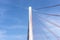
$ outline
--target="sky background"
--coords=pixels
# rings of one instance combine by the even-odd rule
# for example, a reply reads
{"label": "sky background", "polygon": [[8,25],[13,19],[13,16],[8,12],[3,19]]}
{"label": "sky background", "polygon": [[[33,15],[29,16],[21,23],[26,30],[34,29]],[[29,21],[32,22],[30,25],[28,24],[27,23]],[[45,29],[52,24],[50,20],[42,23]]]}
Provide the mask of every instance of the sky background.
{"label": "sky background", "polygon": [[[52,8],[43,9],[39,10],[34,10],[38,8],[54,5],[59,4],[60,4],[60,0],[0,0],[0,40],[27,40],[27,36],[28,26],[28,7],[31,6],[32,6],[33,10],[33,28],[34,40],[47,40],[46,36],[45,35],[49,36],[48,37],[48,40],[57,40],[57,38],[50,32],[44,27],[47,27],[48,28],[55,33],[56,33],[56,35],[60,36],[59,34],[60,34],[59,30],[60,32],[60,29],[59,28],[54,25],[53,25],[49,23],[44,20],[41,20],[40,17],[41,16],[43,18],[55,23],[59,25],[60,23],[60,17],[57,17],[44,15],[42,15],[46,13],[49,14],[60,14],[60,6]],[[36,12],[37,14],[38,15],[35,14]],[[40,16],[38,16],[39,14]],[[59,38],[59,37],[58,36],[58,38]]]}

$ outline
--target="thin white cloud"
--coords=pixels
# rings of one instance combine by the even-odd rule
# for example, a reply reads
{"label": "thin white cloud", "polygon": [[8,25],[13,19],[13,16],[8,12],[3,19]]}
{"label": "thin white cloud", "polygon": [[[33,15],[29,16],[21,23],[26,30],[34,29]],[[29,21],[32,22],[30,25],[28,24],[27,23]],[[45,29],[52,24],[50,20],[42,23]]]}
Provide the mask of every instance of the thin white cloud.
{"label": "thin white cloud", "polygon": [[27,35],[26,34],[22,34],[21,36],[21,34],[15,35],[16,34],[12,35],[7,35],[7,31],[5,30],[0,30],[0,40],[10,40],[8,39],[13,40],[26,40],[27,39]]}
{"label": "thin white cloud", "polygon": [[27,35],[23,34],[24,35],[8,35],[6,36],[6,40],[10,40],[8,39],[13,40],[26,40],[27,39]]}
{"label": "thin white cloud", "polygon": [[6,32],[5,30],[0,30],[0,40],[5,40],[6,34],[5,36]]}
{"label": "thin white cloud", "polygon": [[9,17],[5,17],[5,18],[1,18],[0,22],[1,21],[0,23],[4,23],[5,21],[4,22],[5,19],[6,18],[12,20],[13,22],[13,19],[16,23],[13,24],[9,26],[5,25],[0,25],[0,28],[7,29],[26,29],[26,26],[22,24],[22,22],[19,18],[11,17],[13,18]]}
{"label": "thin white cloud", "polygon": [[13,25],[15,26],[5,27],[8,29],[27,29],[26,26],[18,25]]}

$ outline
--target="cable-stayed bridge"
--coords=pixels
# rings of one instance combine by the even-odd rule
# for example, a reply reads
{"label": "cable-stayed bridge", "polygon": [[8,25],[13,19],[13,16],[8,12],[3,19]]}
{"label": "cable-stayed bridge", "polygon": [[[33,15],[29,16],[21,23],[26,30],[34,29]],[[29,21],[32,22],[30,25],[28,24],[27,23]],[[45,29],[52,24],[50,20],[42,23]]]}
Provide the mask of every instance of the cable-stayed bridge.
{"label": "cable-stayed bridge", "polygon": [[[60,14],[51,14],[51,13],[38,13],[38,12],[36,12],[38,10],[34,11],[35,9],[32,9],[31,7],[29,7],[29,26],[28,26],[29,28],[28,28],[28,37],[27,40],[60,40]],[[50,9],[51,7],[55,7],[60,5],[53,6],[49,7]],[[48,7],[45,7],[45,8],[48,8]],[[42,9],[44,9],[42,8]],[[41,8],[40,8],[41,9]],[[36,13],[35,12],[36,12]]]}

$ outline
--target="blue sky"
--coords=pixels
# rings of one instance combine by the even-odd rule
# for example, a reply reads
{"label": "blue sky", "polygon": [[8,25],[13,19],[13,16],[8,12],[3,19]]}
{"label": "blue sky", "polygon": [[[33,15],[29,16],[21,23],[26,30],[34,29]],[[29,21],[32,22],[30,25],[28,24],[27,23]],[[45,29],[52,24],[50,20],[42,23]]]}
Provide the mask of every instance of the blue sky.
{"label": "blue sky", "polygon": [[[51,30],[55,32],[59,37],[60,35],[59,36],[60,32],[59,31],[60,29],[53,25],[52,25],[49,23],[43,20],[39,20],[41,19],[37,16],[40,15],[42,17],[46,19],[59,25],[60,23],[59,19],[60,21],[59,17],[55,17],[51,16],[53,17],[49,16],[41,15],[44,13],[53,14],[60,14],[60,6],[58,7],[50,8],[48,9],[36,10],[35,9],[39,8],[53,5],[60,4],[60,0],[0,0],[0,40],[27,40],[27,36],[28,26],[28,7],[31,6],[32,6],[33,10],[33,28],[34,40],[46,40],[46,36],[45,38],[44,35],[45,33],[49,38],[49,40],[53,40],[57,40],[48,30],[44,28],[46,26]],[[36,12],[38,15],[35,15],[35,11]],[[40,14],[41,12],[42,14]],[[43,31],[44,29],[44,33]],[[47,17],[48,17],[48,18],[47,19]],[[40,31],[39,32],[39,30],[40,30]],[[54,39],[52,39],[52,38],[53,38]]]}
{"label": "blue sky", "polygon": [[[23,31],[27,32],[24,30],[23,29],[27,29],[25,28],[26,24],[23,24],[23,22],[20,17],[22,17],[20,16],[21,15],[21,11],[20,11],[20,0],[0,0],[0,40],[21,40],[21,36],[25,36],[20,34],[26,34]],[[22,30],[22,31],[21,31]]]}

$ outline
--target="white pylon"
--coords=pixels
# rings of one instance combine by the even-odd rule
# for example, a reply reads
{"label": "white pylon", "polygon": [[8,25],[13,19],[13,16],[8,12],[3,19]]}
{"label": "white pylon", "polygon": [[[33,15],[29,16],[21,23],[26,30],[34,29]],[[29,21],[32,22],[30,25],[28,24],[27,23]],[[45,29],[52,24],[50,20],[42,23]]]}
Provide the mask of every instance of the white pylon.
{"label": "white pylon", "polygon": [[33,35],[32,24],[32,8],[33,7],[29,6],[29,40],[33,40]]}

